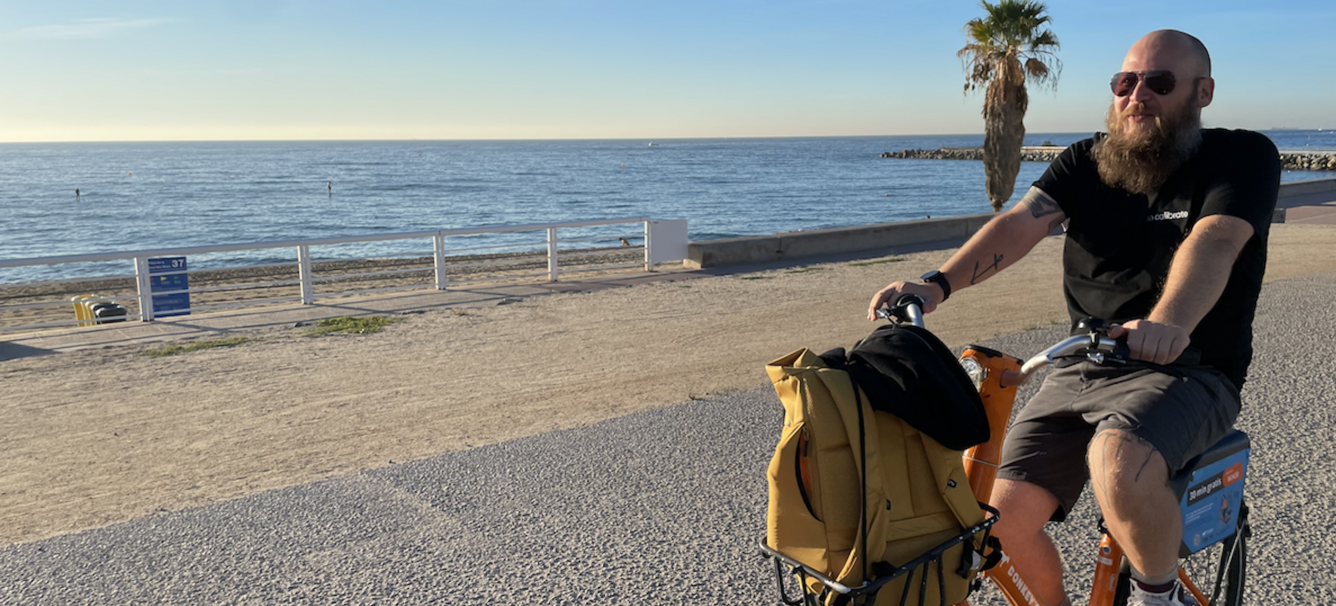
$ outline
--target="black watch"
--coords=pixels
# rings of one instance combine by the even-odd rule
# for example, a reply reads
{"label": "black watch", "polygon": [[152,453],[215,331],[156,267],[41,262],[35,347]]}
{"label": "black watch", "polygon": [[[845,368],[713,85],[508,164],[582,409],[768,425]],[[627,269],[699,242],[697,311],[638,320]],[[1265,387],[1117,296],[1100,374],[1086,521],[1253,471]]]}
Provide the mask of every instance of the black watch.
{"label": "black watch", "polygon": [[951,287],[949,282],[944,274],[938,270],[934,270],[922,275],[920,279],[924,283],[935,283],[941,287],[943,294],[942,300],[939,303],[945,302],[949,297],[951,293]]}

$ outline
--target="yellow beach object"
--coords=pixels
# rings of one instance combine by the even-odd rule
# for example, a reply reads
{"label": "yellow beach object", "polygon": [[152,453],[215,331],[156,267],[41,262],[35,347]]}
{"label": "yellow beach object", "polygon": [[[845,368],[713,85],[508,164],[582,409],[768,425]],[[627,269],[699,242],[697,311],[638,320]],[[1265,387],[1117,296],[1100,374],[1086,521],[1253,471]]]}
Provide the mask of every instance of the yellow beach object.
{"label": "yellow beach object", "polygon": [[91,294],[83,294],[72,297],[71,299],[78,322],[77,326],[92,326],[96,324],[96,319],[93,314],[92,305],[102,299],[100,296]]}

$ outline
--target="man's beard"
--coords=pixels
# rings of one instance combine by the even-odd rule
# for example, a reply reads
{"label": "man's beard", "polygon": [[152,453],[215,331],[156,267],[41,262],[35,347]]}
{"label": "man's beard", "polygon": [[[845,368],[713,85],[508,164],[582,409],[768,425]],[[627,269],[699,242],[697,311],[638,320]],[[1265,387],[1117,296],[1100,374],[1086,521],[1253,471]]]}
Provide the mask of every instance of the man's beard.
{"label": "man's beard", "polygon": [[1092,151],[1103,183],[1137,194],[1150,194],[1156,191],[1197,151],[1201,143],[1201,126],[1199,109],[1189,102],[1176,114],[1157,119],[1147,128],[1134,130],[1128,126],[1124,116],[1143,111],[1144,105],[1133,101],[1120,116],[1115,105],[1111,105],[1106,118],[1109,135],[1095,142]]}

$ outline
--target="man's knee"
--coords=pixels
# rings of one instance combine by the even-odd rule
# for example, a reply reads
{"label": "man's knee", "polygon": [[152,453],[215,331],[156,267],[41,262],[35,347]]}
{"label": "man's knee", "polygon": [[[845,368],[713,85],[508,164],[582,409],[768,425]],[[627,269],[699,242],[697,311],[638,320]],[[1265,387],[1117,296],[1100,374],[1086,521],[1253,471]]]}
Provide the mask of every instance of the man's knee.
{"label": "man's knee", "polygon": [[1167,489],[1170,475],[1166,460],[1151,443],[1129,431],[1116,429],[1109,429],[1098,432],[1091,441],[1088,451],[1088,460],[1092,487],[1102,504],[1116,506],[1135,506],[1137,502],[1144,499],[1147,492]]}
{"label": "man's knee", "polygon": [[1001,513],[995,531],[1001,538],[1011,534],[1031,533],[1040,531],[1060,505],[1059,500],[1048,490],[1030,482],[1001,479],[997,479],[989,503]]}

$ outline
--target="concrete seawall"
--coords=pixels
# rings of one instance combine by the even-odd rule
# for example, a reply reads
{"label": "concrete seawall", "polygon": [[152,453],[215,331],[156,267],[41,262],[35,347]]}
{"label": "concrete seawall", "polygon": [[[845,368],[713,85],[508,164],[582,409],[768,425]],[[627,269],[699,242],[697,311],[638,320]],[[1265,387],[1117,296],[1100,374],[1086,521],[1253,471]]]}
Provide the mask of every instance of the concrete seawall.
{"label": "concrete seawall", "polygon": [[[974,234],[996,215],[992,212],[973,215],[828,229],[780,233],[771,235],[690,242],[688,250],[688,259],[683,263],[690,268],[706,268],[772,262],[883,249],[944,241],[963,241]],[[1285,222],[1286,208],[1336,202],[1336,178],[1282,184],[1273,222]]]}
{"label": "concrete seawall", "polygon": [[1282,209],[1299,206],[1322,204],[1336,201],[1336,177],[1285,183],[1280,186],[1280,192],[1277,207]]}
{"label": "concrete seawall", "polygon": [[869,225],[864,226],[781,233],[769,236],[747,237],[691,242],[688,248],[689,258],[684,262],[688,267],[703,268],[769,262],[852,252],[948,240],[962,240],[968,238],[994,217],[993,212],[966,216]]}

